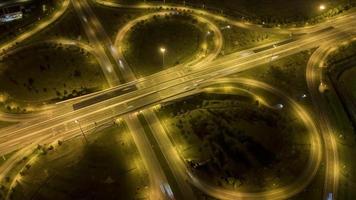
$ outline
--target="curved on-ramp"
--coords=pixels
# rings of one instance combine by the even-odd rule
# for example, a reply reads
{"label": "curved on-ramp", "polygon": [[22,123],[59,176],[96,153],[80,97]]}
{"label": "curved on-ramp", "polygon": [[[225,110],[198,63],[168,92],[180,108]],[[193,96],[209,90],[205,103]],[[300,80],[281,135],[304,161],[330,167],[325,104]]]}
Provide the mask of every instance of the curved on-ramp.
{"label": "curved on-ramp", "polygon": [[318,122],[318,127],[321,133],[323,141],[323,145],[325,156],[326,168],[325,172],[324,189],[323,197],[326,199],[330,192],[336,200],[337,197],[339,181],[339,159],[337,143],[335,137],[335,135],[338,131],[336,127],[334,127],[332,121],[333,121],[332,116],[330,116],[328,103],[322,93],[325,86],[323,77],[324,73],[323,70],[325,67],[324,65],[328,56],[334,51],[336,50],[338,46],[344,42],[352,40],[356,40],[356,37],[352,37],[351,35],[344,35],[343,37],[339,37],[329,41],[324,44],[317,49],[310,58],[307,67],[306,73],[306,77],[307,83],[316,114],[316,118]]}
{"label": "curved on-ramp", "polygon": [[[205,89],[203,88],[208,88],[214,85],[219,84],[229,83],[229,86],[238,84],[265,90],[274,94],[282,98],[291,108],[295,113],[296,116],[304,123],[310,134],[310,142],[311,144],[308,162],[305,167],[303,173],[298,176],[294,182],[288,185],[266,191],[258,192],[247,192],[228,189],[213,185],[197,178],[190,170],[180,156],[171,155],[172,159],[175,159],[176,165],[171,167],[178,171],[182,171],[186,174],[184,175],[190,182],[190,183],[205,193],[215,198],[220,199],[232,200],[243,199],[255,200],[264,199],[287,199],[301,192],[313,179],[318,171],[322,156],[322,152],[320,135],[314,122],[307,112],[296,102],[281,91],[265,83],[249,79],[241,78],[222,78],[201,83],[198,89],[188,95],[199,93]],[[163,152],[176,152],[176,151],[171,143],[171,151],[166,150]],[[166,137],[161,133],[157,133],[155,137]],[[160,144],[167,146],[167,142]]]}

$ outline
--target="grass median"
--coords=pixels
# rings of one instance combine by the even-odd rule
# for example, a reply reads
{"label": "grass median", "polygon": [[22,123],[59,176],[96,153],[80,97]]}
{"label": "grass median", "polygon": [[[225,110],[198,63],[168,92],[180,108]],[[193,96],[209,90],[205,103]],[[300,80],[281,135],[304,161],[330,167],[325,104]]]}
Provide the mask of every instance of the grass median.
{"label": "grass median", "polygon": [[43,199],[72,200],[83,199],[144,199],[149,197],[148,181],[146,172],[142,165],[138,152],[132,140],[125,127],[120,127],[110,127],[93,134],[87,135],[88,143],[85,142],[82,137],[76,138],[57,145],[53,148],[49,147],[41,147],[41,152],[35,162],[31,163],[23,173],[21,180],[12,191],[11,199]]}
{"label": "grass median", "polygon": [[308,139],[308,134],[303,124],[287,109],[281,110],[268,108],[258,103],[251,96],[244,94],[210,94],[204,93],[162,106],[160,116],[177,148],[195,174],[207,182],[220,186],[252,192],[261,191],[271,188],[288,184],[294,181],[302,171],[307,159],[310,146]]}

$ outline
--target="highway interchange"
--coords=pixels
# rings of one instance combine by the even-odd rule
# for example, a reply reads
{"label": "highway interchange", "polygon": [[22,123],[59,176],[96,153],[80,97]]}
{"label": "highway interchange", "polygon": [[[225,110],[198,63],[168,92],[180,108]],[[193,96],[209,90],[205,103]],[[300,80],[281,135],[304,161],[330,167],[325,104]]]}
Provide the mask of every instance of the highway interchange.
{"label": "highway interchange", "polygon": [[[125,59],[119,47],[128,30],[138,22],[152,16],[152,14],[145,15],[128,23],[117,35],[116,40],[112,42],[92,10],[87,0],[65,0],[62,7],[50,17],[31,30],[22,34],[14,40],[0,46],[2,52],[10,53],[21,47],[20,43],[44,29],[61,17],[66,10],[72,4],[90,41],[90,46],[79,42],[60,39],[52,42],[78,46],[95,55],[111,88],[106,90],[50,106],[40,113],[28,116],[9,116],[5,114],[1,119],[22,120],[19,124],[1,130],[0,141],[0,154],[4,155],[18,149],[25,149],[40,143],[50,143],[59,139],[65,140],[81,135],[80,129],[74,120],[79,121],[84,132],[90,132],[98,125],[112,122],[118,118],[125,120],[143,160],[146,168],[149,172],[152,190],[150,199],[173,199],[176,195],[184,199],[193,199],[191,184],[213,197],[221,199],[287,199],[302,191],[314,177],[324,154],[327,168],[325,173],[324,198],[331,192],[337,198],[338,182],[338,155],[337,146],[334,136],[335,131],[327,114],[323,113],[327,106],[323,97],[320,92],[320,86],[323,81],[320,65],[326,58],[332,48],[344,41],[349,41],[355,38],[356,13],[351,12],[312,27],[288,29],[270,28],[263,28],[257,25],[248,24],[207,12],[203,10],[170,5],[165,7],[174,7],[181,11],[189,9],[195,17],[204,22],[208,23],[216,36],[215,49],[207,56],[190,64],[180,65],[143,78],[137,79]],[[313,146],[305,172],[291,185],[259,193],[247,193],[228,190],[214,186],[197,179],[189,170],[174,148],[154,111],[154,106],[172,100],[200,92],[213,83],[223,82],[232,82],[253,87],[261,88],[276,94],[285,100],[286,104],[292,105],[313,135],[311,139]],[[244,71],[271,61],[273,54],[277,60],[311,48],[317,48],[308,64],[306,74],[309,91],[318,115],[311,117],[292,99],[273,87],[257,81],[240,78],[222,78],[229,75]],[[291,39],[246,50],[218,58],[223,42],[220,30],[209,19],[223,20],[232,25],[257,30],[264,30],[277,33],[288,33],[292,35]],[[150,140],[138,118],[138,114],[144,116],[155,140],[159,145],[164,160],[157,158],[157,153],[152,148]],[[162,186],[170,183],[162,169],[162,161],[168,165],[178,187],[177,194],[169,192],[169,187],[162,190]],[[89,99],[118,91],[120,95],[75,110],[73,105],[78,105]],[[0,168],[1,175],[10,169],[15,160],[8,159],[8,164]],[[102,1],[95,2],[105,6],[120,7],[126,6]],[[145,9],[156,5],[146,5],[132,8]],[[164,14],[169,11],[159,11],[155,14]]]}

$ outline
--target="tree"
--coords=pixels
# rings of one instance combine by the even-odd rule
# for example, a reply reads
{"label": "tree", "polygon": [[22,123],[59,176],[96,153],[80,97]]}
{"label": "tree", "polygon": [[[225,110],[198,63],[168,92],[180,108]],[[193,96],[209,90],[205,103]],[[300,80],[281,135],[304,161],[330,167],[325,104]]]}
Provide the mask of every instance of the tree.
{"label": "tree", "polygon": [[27,170],[30,169],[31,165],[30,164],[26,164],[26,166],[25,166]]}
{"label": "tree", "polygon": [[30,78],[28,79],[28,83],[31,87],[34,83],[34,79],[33,78]]}
{"label": "tree", "polygon": [[75,70],[73,75],[75,76],[73,77],[80,77],[81,76],[81,72],[80,71],[76,69],[77,70]]}

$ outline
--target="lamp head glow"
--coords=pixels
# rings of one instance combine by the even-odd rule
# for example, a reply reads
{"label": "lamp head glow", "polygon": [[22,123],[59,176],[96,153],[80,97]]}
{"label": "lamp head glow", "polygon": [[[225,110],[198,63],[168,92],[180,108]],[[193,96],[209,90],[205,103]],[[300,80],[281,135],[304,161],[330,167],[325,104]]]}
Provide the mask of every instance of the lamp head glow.
{"label": "lamp head glow", "polygon": [[161,53],[165,53],[166,51],[167,50],[163,47],[161,47],[160,50]]}
{"label": "lamp head glow", "polygon": [[326,8],[326,6],[322,4],[319,6],[319,10],[325,10]]}

